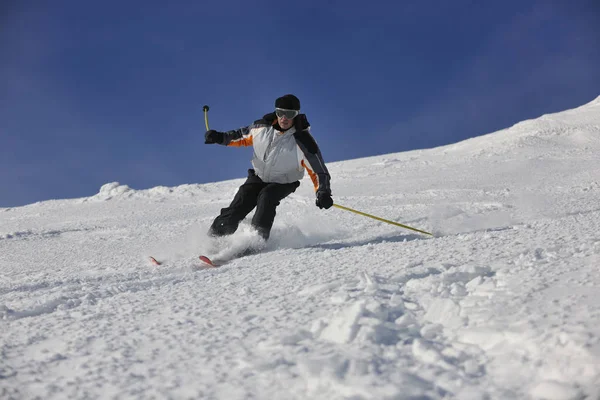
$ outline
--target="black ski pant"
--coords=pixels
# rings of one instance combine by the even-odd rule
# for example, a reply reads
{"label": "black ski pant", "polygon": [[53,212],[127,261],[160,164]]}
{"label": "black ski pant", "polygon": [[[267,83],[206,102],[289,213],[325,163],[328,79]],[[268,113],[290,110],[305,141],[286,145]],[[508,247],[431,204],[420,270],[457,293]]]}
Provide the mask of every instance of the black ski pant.
{"label": "black ski pant", "polygon": [[237,229],[241,221],[256,207],[256,211],[252,220],[252,225],[266,241],[269,237],[276,213],[276,209],[282,199],[294,192],[301,183],[298,181],[286,184],[270,183],[263,182],[251,168],[248,172],[248,179],[239,189],[231,203],[228,207],[221,209],[221,213],[213,222],[208,233],[214,236],[220,236],[233,234]]}

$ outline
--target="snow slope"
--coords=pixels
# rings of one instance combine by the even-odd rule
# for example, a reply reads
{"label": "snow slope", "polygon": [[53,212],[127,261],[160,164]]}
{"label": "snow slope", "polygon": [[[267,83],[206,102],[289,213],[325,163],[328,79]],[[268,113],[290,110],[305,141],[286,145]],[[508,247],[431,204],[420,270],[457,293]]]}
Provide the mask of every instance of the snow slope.
{"label": "snow slope", "polygon": [[[213,217],[229,202],[242,180],[137,191],[120,184],[106,184],[95,197],[50,201],[0,211],[0,399],[118,398],[229,399],[600,399],[600,98],[579,108],[520,123],[510,128],[449,146],[329,164],[336,203],[436,233],[434,239],[338,209],[318,210],[308,177],[297,192],[281,203],[270,243],[264,253],[239,259],[215,270],[202,270],[196,258],[199,253],[224,254],[256,240],[246,221],[235,236],[213,243],[204,234]],[[167,262],[155,267],[146,260],[149,254]]]}

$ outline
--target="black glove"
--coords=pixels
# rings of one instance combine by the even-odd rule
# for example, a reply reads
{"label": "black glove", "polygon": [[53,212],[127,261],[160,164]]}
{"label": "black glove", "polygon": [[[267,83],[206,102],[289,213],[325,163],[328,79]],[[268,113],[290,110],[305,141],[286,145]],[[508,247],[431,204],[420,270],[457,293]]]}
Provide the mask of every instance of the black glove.
{"label": "black glove", "polygon": [[333,200],[330,193],[325,191],[318,191],[317,193],[316,206],[320,208],[321,209],[328,209],[333,206]]}
{"label": "black glove", "polygon": [[205,134],[205,144],[219,144],[223,143],[224,139],[224,133],[213,130],[208,130]]}

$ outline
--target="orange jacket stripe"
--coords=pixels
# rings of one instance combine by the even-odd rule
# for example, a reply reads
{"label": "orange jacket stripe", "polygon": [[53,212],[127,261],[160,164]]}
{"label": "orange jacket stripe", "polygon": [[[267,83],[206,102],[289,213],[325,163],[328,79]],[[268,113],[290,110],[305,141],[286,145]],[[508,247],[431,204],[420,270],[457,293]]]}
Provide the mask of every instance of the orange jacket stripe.
{"label": "orange jacket stripe", "polygon": [[301,162],[301,165],[305,168],[308,173],[310,178],[312,181],[315,188],[315,191],[317,191],[319,187],[318,176],[308,167],[304,161],[303,159]]}
{"label": "orange jacket stripe", "polygon": [[236,140],[232,140],[227,146],[236,147],[253,146],[253,136],[249,135],[251,136],[245,136],[241,138]]}

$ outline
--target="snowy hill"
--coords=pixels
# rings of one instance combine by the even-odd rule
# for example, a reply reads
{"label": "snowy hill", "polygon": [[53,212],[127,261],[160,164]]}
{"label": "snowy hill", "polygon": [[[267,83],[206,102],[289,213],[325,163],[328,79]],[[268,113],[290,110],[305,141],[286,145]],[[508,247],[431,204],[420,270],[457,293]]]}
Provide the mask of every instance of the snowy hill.
{"label": "snowy hill", "polygon": [[[0,211],[0,398],[336,399],[599,399],[600,393],[600,98],[579,108],[523,122],[505,130],[443,147],[329,164],[336,203],[435,233],[434,239],[338,209],[318,210],[308,177],[297,192],[281,203],[269,246],[263,254],[243,257],[213,271],[199,269],[198,253],[226,253],[255,239],[246,222],[233,237],[214,244],[204,235],[213,217],[229,202],[242,180],[137,191],[121,184],[106,184],[95,197],[50,201]],[[161,267],[149,264],[148,254],[166,262]]]}

